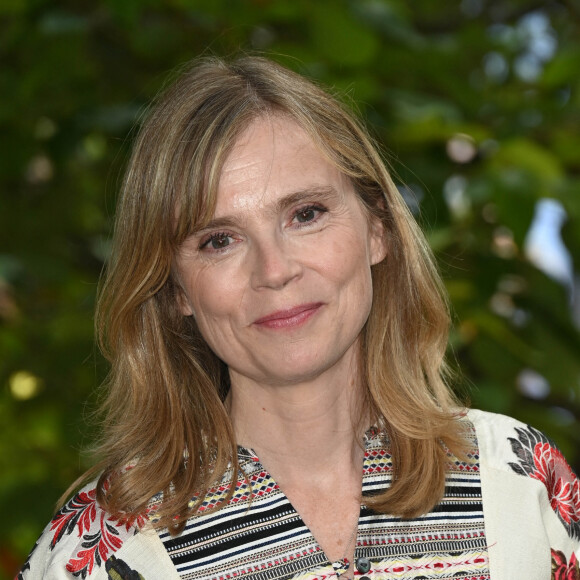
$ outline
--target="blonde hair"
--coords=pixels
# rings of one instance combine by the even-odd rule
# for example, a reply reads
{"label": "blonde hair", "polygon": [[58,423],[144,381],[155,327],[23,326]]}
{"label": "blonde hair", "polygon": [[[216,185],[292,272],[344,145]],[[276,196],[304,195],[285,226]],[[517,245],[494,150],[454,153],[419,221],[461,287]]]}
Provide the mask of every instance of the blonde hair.
{"label": "blonde hair", "polygon": [[97,313],[97,328],[101,347],[111,366],[104,406],[104,433],[98,449],[102,460],[91,472],[102,471],[98,486],[98,500],[110,513],[132,517],[142,512],[153,495],[165,492],[156,525],[178,530],[196,506],[187,506],[194,495],[202,500],[205,491],[224,474],[229,464],[237,474],[237,452],[231,424],[223,403],[229,387],[227,367],[213,354],[197,330],[193,317],[183,317],[178,308],[179,287],[172,273],[175,252],[194,228],[211,218],[221,167],[238,136],[255,118],[270,112],[285,115],[299,124],[328,158],[349,178],[368,213],[381,219],[387,233],[388,257],[372,268],[373,304],[361,343],[367,411],[385,427],[393,454],[394,474],[392,486],[381,495],[364,501],[376,510],[406,517],[429,511],[443,495],[447,457],[444,445],[459,452],[463,444],[461,427],[455,412],[456,404],[443,378],[449,318],[443,291],[428,245],[398,192],[372,140],[358,119],[334,98],[307,79],[262,57],[245,57],[229,63],[213,57],[196,61],[158,100],[138,134],[126,174],[116,220],[113,250],[101,290]]}

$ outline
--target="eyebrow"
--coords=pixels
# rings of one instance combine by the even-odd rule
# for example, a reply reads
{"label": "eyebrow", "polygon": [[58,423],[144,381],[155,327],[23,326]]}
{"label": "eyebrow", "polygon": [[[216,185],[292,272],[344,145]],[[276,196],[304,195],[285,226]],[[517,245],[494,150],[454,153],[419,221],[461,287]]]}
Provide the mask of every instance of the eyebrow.
{"label": "eyebrow", "polygon": [[[323,202],[335,199],[339,194],[335,187],[328,185],[326,186],[315,186],[287,194],[276,202],[274,205],[266,210],[268,214],[275,215],[287,209],[292,206],[309,201]],[[210,219],[206,224],[199,228],[194,230],[194,235],[198,235],[209,230],[232,228],[239,226],[239,220],[232,216],[223,216]]]}

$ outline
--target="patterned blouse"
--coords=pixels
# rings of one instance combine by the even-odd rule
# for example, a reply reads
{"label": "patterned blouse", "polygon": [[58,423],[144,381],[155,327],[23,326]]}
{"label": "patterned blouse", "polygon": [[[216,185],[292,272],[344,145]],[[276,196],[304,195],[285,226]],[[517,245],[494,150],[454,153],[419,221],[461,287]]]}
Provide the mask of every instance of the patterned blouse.
{"label": "patterned blouse", "polygon": [[[445,494],[441,502],[429,513],[409,520],[373,512],[364,505],[364,497],[389,487],[392,474],[392,459],[384,435],[372,428],[365,436],[362,500],[356,538],[355,561],[330,562],[298,514],[252,450],[239,448],[240,474],[233,497],[227,505],[216,512],[210,509],[227,494],[229,475],[207,495],[200,511],[189,519],[182,533],[172,538],[166,530],[153,530],[146,519],[120,524],[96,504],[94,483],[83,489],[60,510],[46,528],[18,577],[23,580],[78,578],[102,579],[247,580],[335,580],[350,567],[359,580],[410,579],[516,580],[580,580],[580,482],[553,444],[541,433],[508,417],[470,410],[466,419],[470,428],[471,451],[463,461],[449,455]],[[160,498],[152,499],[152,509]]]}

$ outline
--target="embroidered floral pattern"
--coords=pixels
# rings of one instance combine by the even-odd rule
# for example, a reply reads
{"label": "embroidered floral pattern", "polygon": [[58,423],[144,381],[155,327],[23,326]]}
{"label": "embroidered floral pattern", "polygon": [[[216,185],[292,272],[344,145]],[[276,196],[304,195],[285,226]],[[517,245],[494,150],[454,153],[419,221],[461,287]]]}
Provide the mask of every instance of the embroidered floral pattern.
{"label": "embroidered floral pattern", "polygon": [[50,544],[51,551],[65,535],[76,533],[81,540],[78,549],[68,562],[66,566],[67,571],[78,577],[85,578],[92,573],[95,566],[101,566],[109,556],[120,548],[125,540],[135,534],[137,530],[144,522],[144,518],[122,521],[109,515],[98,506],[96,499],[96,488],[88,491],[82,491],[75,495],[56,515],[51,522],[50,529],[55,532]]}
{"label": "embroidered floral pattern", "polygon": [[528,426],[524,428],[516,428],[517,438],[509,438],[512,449],[519,461],[509,463],[512,469],[519,474],[531,477],[543,483],[547,490],[550,503],[552,508],[562,522],[571,538],[580,539],[580,481],[555,445],[540,432]]}
{"label": "embroidered floral pattern", "polygon": [[551,551],[552,558],[551,562],[551,580],[580,580],[580,566],[575,554],[573,553],[568,564],[566,557],[561,551],[552,550]]}
{"label": "embroidered floral pattern", "polygon": [[107,574],[109,580],[145,580],[143,576],[138,572],[130,568],[126,563],[126,562],[113,556],[112,556],[106,561],[105,567]]}

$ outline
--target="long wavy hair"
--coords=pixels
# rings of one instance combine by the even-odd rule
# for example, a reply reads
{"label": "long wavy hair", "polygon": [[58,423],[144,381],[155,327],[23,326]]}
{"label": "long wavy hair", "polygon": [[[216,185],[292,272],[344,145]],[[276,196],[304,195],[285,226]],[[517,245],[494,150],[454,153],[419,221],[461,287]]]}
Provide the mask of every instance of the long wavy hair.
{"label": "long wavy hair", "polygon": [[363,330],[361,360],[367,412],[384,427],[390,443],[394,468],[392,485],[379,496],[364,500],[376,510],[408,518],[430,510],[443,495],[448,448],[459,454],[465,445],[456,403],[446,383],[444,358],[449,324],[447,301],[429,247],[391,178],[375,144],[355,114],[315,83],[263,57],[245,57],[229,62],[214,58],[198,59],[156,100],[139,132],[127,170],[117,213],[112,254],[101,286],[96,319],[100,346],[111,366],[103,408],[103,434],[97,449],[100,460],[91,473],[101,472],[98,484],[98,500],[110,513],[130,518],[143,512],[152,496],[162,491],[165,497],[156,515],[156,525],[178,531],[197,506],[192,497],[202,500],[205,492],[232,467],[232,478],[238,470],[235,438],[224,403],[229,387],[228,370],[204,342],[192,317],[183,316],[178,306],[180,288],[173,269],[176,251],[188,236],[212,217],[222,165],[242,131],[256,118],[271,113],[287,116],[303,128],[324,155],[349,179],[367,212],[383,221],[388,247],[387,259],[372,267],[373,301],[370,315]]}

